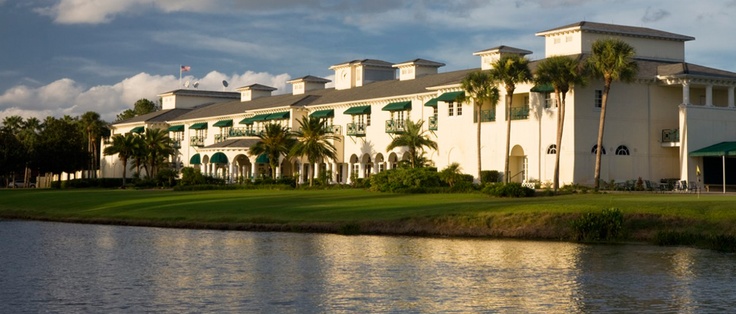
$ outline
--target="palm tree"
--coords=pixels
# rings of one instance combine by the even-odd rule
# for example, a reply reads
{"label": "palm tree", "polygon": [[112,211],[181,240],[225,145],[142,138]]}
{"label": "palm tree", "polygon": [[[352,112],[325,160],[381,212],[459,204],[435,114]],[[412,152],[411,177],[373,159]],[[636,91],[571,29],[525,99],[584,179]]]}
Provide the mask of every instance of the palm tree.
{"label": "palm tree", "polygon": [[168,132],[161,129],[151,128],[147,128],[143,137],[143,145],[146,154],[147,164],[150,171],[148,174],[149,177],[154,177],[158,172],[158,168],[167,160],[170,155],[174,154],[174,151],[171,140],[168,135]]}
{"label": "palm tree", "polygon": [[554,88],[555,100],[558,105],[556,142],[556,151],[553,184],[553,190],[557,193],[559,186],[559,171],[560,163],[561,145],[563,134],[566,103],[566,95],[570,88],[576,85],[581,85],[585,84],[579,59],[566,56],[554,56],[543,60],[538,64],[534,78],[535,84],[542,85],[550,85]]}
{"label": "palm tree", "polygon": [[420,162],[425,147],[437,150],[438,146],[436,142],[432,140],[426,135],[426,131],[422,129],[424,121],[420,120],[416,123],[410,120],[407,120],[404,132],[393,138],[387,148],[387,152],[398,147],[407,147],[410,159],[410,164],[413,169],[424,164]]}
{"label": "palm tree", "polygon": [[98,149],[100,144],[99,139],[100,136],[105,123],[100,119],[100,115],[97,113],[92,111],[88,111],[81,116],[81,123],[87,138],[87,152],[90,157],[88,168],[89,173],[87,177],[93,177],[97,169]]}
{"label": "palm tree", "polygon": [[339,141],[340,138],[328,131],[327,120],[314,117],[309,117],[305,116],[298,120],[301,129],[295,133],[296,142],[291,150],[291,154],[295,156],[306,156],[310,164],[309,171],[309,185],[313,186],[314,173],[313,168],[315,163],[326,158],[337,159],[337,150],[331,141]]}
{"label": "palm tree", "polygon": [[591,51],[591,55],[587,61],[588,66],[592,76],[597,79],[602,79],[604,83],[602,94],[596,155],[594,181],[595,179],[594,188],[598,192],[600,185],[600,174],[602,145],[604,132],[606,110],[607,106],[609,92],[613,81],[632,82],[638,73],[638,64],[632,59],[635,55],[635,49],[625,42],[619,39],[608,38],[596,40],[592,45]]}
{"label": "palm tree", "polygon": [[125,134],[117,134],[112,137],[111,141],[111,145],[105,148],[103,152],[104,155],[112,155],[117,154],[119,159],[122,163],[123,171],[122,175],[123,177],[123,187],[126,183],[126,177],[127,165],[129,158],[133,157],[136,149],[137,143],[137,135],[127,133]]}
{"label": "palm tree", "polygon": [[476,71],[468,74],[463,80],[461,85],[466,94],[472,99],[475,105],[477,121],[476,139],[477,141],[477,177],[480,181],[481,173],[481,162],[482,158],[481,153],[481,108],[484,103],[489,102],[492,106],[496,105],[499,99],[499,90],[493,83],[492,77],[488,71]]}
{"label": "palm tree", "polygon": [[13,134],[17,136],[17,135],[20,131],[22,128],[23,123],[23,119],[21,116],[15,115],[13,116],[8,116],[3,119],[3,128]]}
{"label": "palm tree", "polygon": [[511,127],[511,117],[510,113],[512,106],[513,95],[516,84],[530,81],[532,77],[531,72],[528,65],[529,63],[528,59],[520,55],[513,54],[504,56],[492,63],[491,76],[496,82],[503,83],[506,91],[506,119],[507,123],[506,142],[505,156],[504,177],[504,182],[508,183],[510,178],[509,169],[510,139]]}
{"label": "palm tree", "polygon": [[256,135],[260,140],[249,148],[249,154],[252,156],[258,156],[265,153],[268,157],[269,163],[271,170],[271,177],[275,179],[276,177],[276,170],[279,164],[279,160],[281,156],[287,156],[293,146],[294,142],[293,134],[285,127],[279,124],[271,123],[266,125],[263,132]]}

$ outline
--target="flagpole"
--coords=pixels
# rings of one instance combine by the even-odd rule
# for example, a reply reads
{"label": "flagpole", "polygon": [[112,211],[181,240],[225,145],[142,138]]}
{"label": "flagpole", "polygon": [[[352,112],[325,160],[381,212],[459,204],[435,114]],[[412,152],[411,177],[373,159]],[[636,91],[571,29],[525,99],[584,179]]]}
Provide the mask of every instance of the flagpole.
{"label": "flagpole", "polygon": [[180,65],[179,81],[179,85],[178,88],[181,88],[182,84],[181,85],[182,73],[183,65]]}

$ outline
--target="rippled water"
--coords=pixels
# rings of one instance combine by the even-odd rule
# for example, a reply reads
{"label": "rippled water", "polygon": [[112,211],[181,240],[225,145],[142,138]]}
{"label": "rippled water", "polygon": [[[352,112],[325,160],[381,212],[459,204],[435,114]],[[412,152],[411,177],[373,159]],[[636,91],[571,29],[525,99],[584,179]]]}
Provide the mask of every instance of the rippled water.
{"label": "rippled water", "polygon": [[736,255],[686,248],[668,248],[640,245],[586,245],[548,242],[422,238],[188,230],[15,221],[0,221],[0,313],[36,312],[95,313],[135,312],[262,312],[266,313],[359,312],[504,312],[520,313],[619,312],[678,312],[682,313],[727,312],[736,309]]}

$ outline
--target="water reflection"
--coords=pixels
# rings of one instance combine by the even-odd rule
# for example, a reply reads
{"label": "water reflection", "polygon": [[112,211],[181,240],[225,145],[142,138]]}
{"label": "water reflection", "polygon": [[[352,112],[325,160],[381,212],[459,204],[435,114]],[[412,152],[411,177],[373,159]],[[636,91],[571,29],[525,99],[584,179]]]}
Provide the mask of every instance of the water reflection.
{"label": "water reflection", "polygon": [[638,245],[586,245],[548,242],[361,236],[206,231],[84,225],[14,221],[0,221],[0,304],[8,305],[8,312],[142,312],[146,311],[189,312],[489,312],[565,313],[570,312],[680,312],[727,311],[736,306],[736,286],[732,284],[736,271],[735,255],[685,248],[666,248]]}

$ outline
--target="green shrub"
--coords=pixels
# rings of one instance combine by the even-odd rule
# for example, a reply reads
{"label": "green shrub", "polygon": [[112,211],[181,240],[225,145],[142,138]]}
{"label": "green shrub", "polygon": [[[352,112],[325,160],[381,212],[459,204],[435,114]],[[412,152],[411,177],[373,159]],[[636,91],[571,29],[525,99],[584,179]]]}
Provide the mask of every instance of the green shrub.
{"label": "green shrub", "polygon": [[588,213],[584,214],[572,222],[572,226],[578,241],[603,241],[616,239],[621,233],[623,225],[623,214],[619,209],[615,208],[605,209],[600,213]]}
{"label": "green shrub", "polygon": [[205,179],[200,170],[190,167],[186,167],[181,169],[182,178],[179,184],[185,186],[190,185],[200,185],[205,183]]}
{"label": "green shrub", "polygon": [[370,186],[371,190],[383,192],[408,193],[425,193],[427,188],[440,187],[441,183],[440,177],[434,168],[396,168],[373,175],[370,179]]}
{"label": "green shrub", "polygon": [[523,186],[519,183],[510,183],[506,184],[502,183],[492,183],[486,184],[483,189],[483,193],[498,197],[529,197],[534,196],[534,190]]}
{"label": "green shrub", "polygon": [[480,181],[482,185],[484,185],[488,183],[496,183],[501,181],[502,177],[502,176],[501,172],[494,170],[488,171],[490,170],[482,170],[480,174]]}

